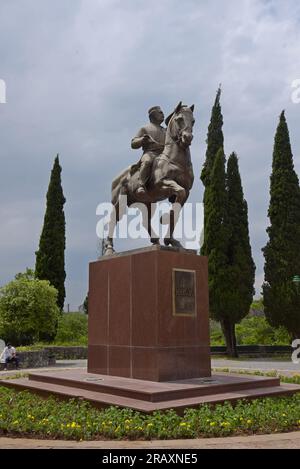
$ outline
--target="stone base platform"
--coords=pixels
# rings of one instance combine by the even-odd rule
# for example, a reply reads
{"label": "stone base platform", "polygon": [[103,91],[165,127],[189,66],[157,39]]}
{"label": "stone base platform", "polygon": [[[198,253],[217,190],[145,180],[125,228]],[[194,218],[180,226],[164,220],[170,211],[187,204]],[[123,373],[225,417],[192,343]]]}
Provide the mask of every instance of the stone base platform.
{"label": "stone base platform", "polygon": [[148,413],[158,410],[174,409],[180,413],[189,407],[196,407],[202,404],[214,404],[226,401],[234,402],[240,399],[252,399],[260,397],[289,395],[300,391],[300,386],[290,384],[280,385],[279,378],[274,378],[223,373],[214,374],[210,377],[164,382],[156,382],[88,373],[82,369],[41,372],[30,373],[28,378],[1,380],[0,385],[13,388],[17,390],[29,390],[44,396],[55,395],[61,398],[73,398],[84,399],[96,406],[101,408],[111,406],[125,407]]}

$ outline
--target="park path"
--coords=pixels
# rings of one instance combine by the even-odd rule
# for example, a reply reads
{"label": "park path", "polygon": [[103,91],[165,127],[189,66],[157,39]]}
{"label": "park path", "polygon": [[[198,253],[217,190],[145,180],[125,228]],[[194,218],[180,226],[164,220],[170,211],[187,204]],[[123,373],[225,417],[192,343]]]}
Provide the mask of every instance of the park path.
{"label": "park path", "polygon": [[[278,360],[263,358],[233,360],[221,358],[212,358],[212,367],[217,369],[218,368],[222,369],[227,368],[231,371],[239,370],[252,371],[276,371],[284,375],[300,374],[300,364],[293,363],[291,360]],[[48,370],[66,369],[75,368],[86,368],[87,364],[87,360],[57,360],[56,366],[47,367]],[[16,371],[12,370],[7,372],[0,371],[0,376],[4,375],[14,375]],[[31,370],[28,369],[20,370],[20,372],[24,372],[37,371],[37,368]]]}
{"label": "park path", "polygon": [[191,440],[127,441],[86,441],[80,442],[56,440],[48,440],[26,439],[0,437],[0,449],[51,449],[55,448],[66,449],[107,449],[111,450],[116,449],[164,449],[162,450],[174,449],[266,449],[270,448],[275,449],[300,449],[300,431],[290,433],[267,435],[259,435],[238,437],[216,438],[204,438]]}
{"label": "park path", "polygon": [[271,358],[263,358],[243,359],[235,360],[219,358],[212,358],[211,363],[213,368],[217,369],[219,368],[224,369],[228,367],[229,371],[242,370],[251,372],[255,371],[268,372],[272,371],[276,371],[280,374],[284,375],[291,376],[295,374],[300,374],[300,364],[293,363],[292,360],[285,360],[279,359],[275,360]]}

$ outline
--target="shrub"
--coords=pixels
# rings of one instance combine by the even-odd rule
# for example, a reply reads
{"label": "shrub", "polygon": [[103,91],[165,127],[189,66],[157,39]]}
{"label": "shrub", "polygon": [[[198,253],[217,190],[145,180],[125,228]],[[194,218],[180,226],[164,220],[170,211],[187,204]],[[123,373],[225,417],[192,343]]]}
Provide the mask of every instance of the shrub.
{"label": "shrub", "polygon": [[211,345],[216,346],[223,346],[225,345],[224,336],[221,327],[220,323],[217,322],[213,320],[210,320],[210,337]]}
{"label": "shrub", "polygon": [[[238,345],[290,345],[291,341],[288,332],[282,327],[275,329],[266,321],[265,317],[257,316],[248,316],[236,325],[236,337]],[[210,323],[211,345],[217,346],[217,345],[225,345],[223,334],[220,324],[212,320]]]}
{"label": "shrub", "polygon": [[55,338],[54,343],[58,345],[62,345],[67,343],[70,345],[87,345],[87,338],[88,318],[86,314],[78,313],[63,313],[59,319],[57,333]]}
{"label": "shrub", "polygon": [[0,337],[7,342],[11,342],[15,345],[26,345],[38,341],[43,334],[55,331],[58,318],[60,314],[57,304],[57,291],[48,281],[35,279],[33,270],[27,269],[26,273],[17,274],[15,279],[0,289]]}
{"label": "shrub", "polygon": [[236,331],[237,343],[243,345],[250,345],[254,344],[265,345],[290,345],[291,341],[289,335],[286,330],[282,327],[276,329],[269,324],[264,317],[256,317],[254,316],[245,318],[241,323],[236,326]]}

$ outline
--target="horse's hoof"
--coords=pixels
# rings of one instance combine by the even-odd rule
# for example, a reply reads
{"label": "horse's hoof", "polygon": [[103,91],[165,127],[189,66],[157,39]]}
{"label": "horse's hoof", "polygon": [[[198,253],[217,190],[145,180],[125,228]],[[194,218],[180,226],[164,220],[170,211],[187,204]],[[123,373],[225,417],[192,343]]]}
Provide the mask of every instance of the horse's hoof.
{"label": "horse's hoof", "polygon": [[104,252],[104,256],[108,256],[114,254],[115,252],[115,250],[113,249],[108,249]]}
{"label": "horse's hoof", "polygon": [[185,249],[184,248],[179,241],[174,238],[165,238],[164,240],[164,244],[167,246],[171,245],[173,247],[181,249]]}
{"label": "horse's hoof", "polygon": [[151,238],[150,240],[153,245],[160,245],[160,243],[159,238]]}
{"label": "horse's hoof", "polygon": [[109,245],[107,247],[106,245],[104,252],[104,256],[106,256],[111,255],[115,253],[115,251],[113,247],[114,246]]}

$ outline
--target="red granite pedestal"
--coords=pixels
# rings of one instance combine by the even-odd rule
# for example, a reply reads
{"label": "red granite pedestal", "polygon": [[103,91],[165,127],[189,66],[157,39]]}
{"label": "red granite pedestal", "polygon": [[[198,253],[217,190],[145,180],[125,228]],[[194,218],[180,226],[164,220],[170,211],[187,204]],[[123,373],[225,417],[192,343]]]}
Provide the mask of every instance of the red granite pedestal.
{"label": "red granite pedestal", "polygon": [[89,287],[89,331],[88,372],[93,373],[153,381],[163,381],[211,376],[210,357],[208,307],[208,284],[207,259],[198,255],[193,251],[183,251],[157,246],[104,257],[90,264]]}

